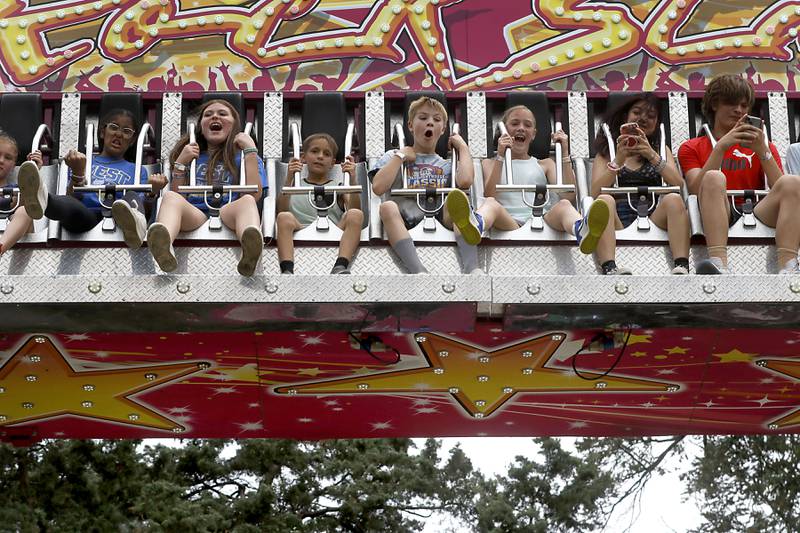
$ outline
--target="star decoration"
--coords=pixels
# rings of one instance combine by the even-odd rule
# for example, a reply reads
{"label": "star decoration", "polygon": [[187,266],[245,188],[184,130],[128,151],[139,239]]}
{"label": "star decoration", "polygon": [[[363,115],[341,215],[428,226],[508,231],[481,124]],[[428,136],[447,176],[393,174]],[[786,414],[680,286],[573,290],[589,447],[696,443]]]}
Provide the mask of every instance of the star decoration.
{"label": "star decoration", "polygon": [[641,343],[651,343],[651,335],[647,334],[648,335],[641,335],[631,334],[626,345],[630,346]]}
{"label": "star decoration", "polygon": [[[757,360],[756,365],[770,370],[785,377],[800,381],[800,360],[773,359]],[[768,426],[771,429],[784,429],[800,424],[800,406],[769,423]],[[778,400],[769,400],[773,402]]]}
{"label": "star decoration", "polygon": [[207,363],[188,363],[108,368],[101,370],[79,371],[74,368],[64,353],[47,336],[35,335],[27,340],[17,351],[0,366],[0,426],[9,426],[36,420],[45,420],[68,415],[135,426],[180,432],[186,429],[174,420],[160,414],[132,398],[138,394],[186,377],[205,368]]}
{"label": "star decoration", "polygon": [[428,397],[432,394],[449,394],[473,418],[483,418],[497,411],[517,393],[576,392],[592,393],[603,392],[660,392],[677,390],[675,384],[610,375],[594,380],[598,375],[585,370],[581,378],[570,368],[549,367],[549,362],[566,337],[563,333],[549,334],[523,340],[512,345],[495,348],[478,347],[465,342],[438,334],[426,333],[416,335],[416,340],[427,365],[423,367],[375,373],[356,377],[349,377],[320,382],[276,387],[274,391],[279,394],[302,395],[335,394],[389,394],[396,393],[419,394]]}
{"label": "star decoration", "polygon": [[676,346],[665,350],[667,354],[673,355],[676,354],[686,354],[688,351],[688,349]]}
{"label": "star decoration", "polygon": [[321,370],[317,367],[313,367],[315,368],[310,368],[298,369],[297,374],[300,375],[315,377],[325,372]]}
{"label": "star decoration", "polygon": [[714,357],[718,357],[721,363],[738,362],[751,362],[753,358],[759,354],[746,353],[742,352],[737,349],[734,349],[726,353],[712,354]]}
{"label": "star decoration", "polygon": [[648,356],[647,355],[647,353],[642,351],[637,351],[635,352],[631,353],[632,357],[638,357],[636,358]]}

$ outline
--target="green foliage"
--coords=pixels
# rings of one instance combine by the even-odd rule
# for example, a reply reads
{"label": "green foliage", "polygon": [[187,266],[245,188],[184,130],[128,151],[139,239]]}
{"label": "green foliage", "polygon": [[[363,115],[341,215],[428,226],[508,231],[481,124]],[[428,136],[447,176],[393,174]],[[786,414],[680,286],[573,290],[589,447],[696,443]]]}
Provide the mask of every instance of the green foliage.
{"label": "green foliage", "polygon": [[247,440],[243,441],[185,440],[180,447],[145,446],[135,441],[45,441],[24,450],[0,445],[0,489],[5,498],[0,509],[0,531],[116,532],[199,532],[228,531],[243,533],[270,531],[319,532],[419,531],[432,515],[484,531],[586,531],[598,525],[600,503],[614,492],[610,477],[598,470],[599,458],[580,458],[563,449],[555,439],[536,439],[542,453],[536,461],[518,456],[508,475],[486,480],[457,446],[443,457],[440,442],[430,438],[418,449],[410,439],[303,442],[280,440]]}

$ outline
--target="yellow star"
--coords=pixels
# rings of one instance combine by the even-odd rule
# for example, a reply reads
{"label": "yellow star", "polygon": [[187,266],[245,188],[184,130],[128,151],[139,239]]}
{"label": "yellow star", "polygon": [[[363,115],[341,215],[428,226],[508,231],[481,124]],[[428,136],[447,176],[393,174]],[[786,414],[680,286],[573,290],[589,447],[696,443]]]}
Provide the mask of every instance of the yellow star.
{"label": "yellow star", "polygon": [[637,351],[631,354],[633,358],[634,357],[643,357],[647,356],[647,352]]}
{"label": "yellow star", "polygon": [[315,367],[316,368],[311,368],[299,369],[297,373],[299,374],[297,375],[303,375],[315,377],[325,372],[323,370],[322,372],[319,368]]}
{"label": "yellow star", "polygon": [[726,353],[714,354],[711,355],[720,358],[720,363],[737,362],[749,362],[753,360],[751,359],[759,354],[753,353],[746,353],[742,352],[737,349],[734,349]]}
{"label": "yellow star", "polygon": [[73,415],[92,419],[181,432],[184,427],[135,401],[131,398],[139,393],[189,375],[207,367],[207,363],[186,363],[85,371],[76,371],[55,344],[47,336],[35,335],[24,343],[19,350],[0,366],[0,426],[8,426],[34,420],[41,420],[66,415]]}
{"label": "yellow star", "polygon": [[352,373],[357,374],[367,374],[372,373],[373,369],[368,367],[362,366],[363,367],[356,368],[351,370]]}
{"label": "yellow star", "polygon": [[494,349],[476,346],[438,334],[426,333],[416,335],[416,340],[429,365],[421,368],[398,370],[357,377],[345,378],[307,384],[287,385],[275,388],[275,392],[281,394],[368,394],[407,393],[423,395],[449,393],[473,417],[482,418],[495,412],[517,393],[532,392],[598,392],[603,391],[658,392],[679,390],[675,384],[609,375],[597,380],[585,379],[599,377],[594,373],[583,370],[581,378],[570,368],[548,367],[550,359],[566,337],[563,333],[549,334],[525,340],[510,346]]}
{"label": "yellow star", "polygon": [[[258,368],[256,363],[249,363],[239,367],[217,367],[213,369],[218,373],[229,377],[224,381],[241,381],[255,383],[259,382],[259,377]],[[210,374],[207,374],[206,377],[214,377]]]}
{"label": "yellow star", "polygon": [[[767,368],[785,377],[800,381],[800,360],[788,360],[783,359],[779,360],[762,360],[756,361],[756,364],[761,367]],[[800,407],[798,407],[767,424],[770,429],[782,429],[800,424]]]}
{"label": "yellow star", "polygon": [[689,351],[687,350],[689,349],[676,346],[665,350],[667,354],[673,355],[674,354],[685,354]]}
{"label": "yellow star", "polygon": [[626,345],[631,346],[640,343],[651,343],[651,335],[641,335],[631,334]]}

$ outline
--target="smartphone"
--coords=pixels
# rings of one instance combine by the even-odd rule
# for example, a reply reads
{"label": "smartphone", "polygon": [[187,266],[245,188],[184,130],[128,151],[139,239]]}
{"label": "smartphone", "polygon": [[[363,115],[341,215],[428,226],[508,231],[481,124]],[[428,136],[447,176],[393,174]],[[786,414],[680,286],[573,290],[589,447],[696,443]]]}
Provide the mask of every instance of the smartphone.
{"label": "smartphone", "polygon": [[763,121],[764,120],[759,117],[752,116],[750,115],[746,115],[745,119],[745,123],[760,129],[763,127]]}
{"label": "smartphone", "polygon": [[[637,123],[625,123],[620,126],[620,130],[621,134],[632,135],[637,135],[639,128]],[[636,139],[632,138],[629,138],[626,143],[628,147],[634,147],[637,143]]]}

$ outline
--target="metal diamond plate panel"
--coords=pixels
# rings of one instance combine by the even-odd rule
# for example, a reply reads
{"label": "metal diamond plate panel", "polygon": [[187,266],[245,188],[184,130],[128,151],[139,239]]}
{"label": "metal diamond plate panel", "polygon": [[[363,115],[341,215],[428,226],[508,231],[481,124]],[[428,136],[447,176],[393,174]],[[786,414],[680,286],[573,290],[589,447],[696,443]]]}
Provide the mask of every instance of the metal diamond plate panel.
{"label": "metal diamond plate panel", "polygon": [[263,141],[263,153],[265,159],[282,159],[283,135],[283,97],[281,93],[273,92],[269,92],[264,94],[263,104],[264,108]]}
{"label": "metal diamond plate panel", "polygon": [[384,96],[382,92],[376,92],[367,92],[365,96],[365,125],[366,147],[366,156],[368,159],[380,157],[385,151],[385,131]]}
{"label": "metal diamond plate panel", "polygon": [[162,101],[161,147],[161,160],[166,162],[169,158],[169,153],[177,143],[181,135],[182,103],[182,95],[179,93],[164,93]]}
{"label": "metal diamond plate panel", "polygon": [[467,92],[467,121],[469,144],[471,154],[473,158],[487,158],[487,114],[485,93],[481,92]]}
{"label": "metal diamond plate panel", "polygon": [[669,92],[669,114],[671,138],[671,150],[676,154],[681,144],[688,140],[690,136],[688,110],[688,102],[686,93],[682,92]]}
{"label": "metal diamond plate panel", "polygon": [[769,123],[770,139],[776,146],[781,157],[785,158],[790,143],[789,120],[787,108],[787,101],[786,94],[781,92],[768,92],[769,112]]}
{"label": "metal diamond plate panel", "polygon": [[81,97],[79,93],[65,93],[62,95],[61,108],[61,119],[59,133],[59,158],[63,158],[67,151],[78,146],[80,125],[80,107]]}
{"label": "metal diamond plate panel", "polygon": [[586,94],[583,92],[570,92],[568,96],[569,124],[571,154],[573,157],[586,158],[590,157],[589,145],[588,116]]}

